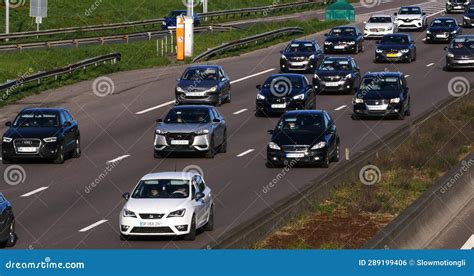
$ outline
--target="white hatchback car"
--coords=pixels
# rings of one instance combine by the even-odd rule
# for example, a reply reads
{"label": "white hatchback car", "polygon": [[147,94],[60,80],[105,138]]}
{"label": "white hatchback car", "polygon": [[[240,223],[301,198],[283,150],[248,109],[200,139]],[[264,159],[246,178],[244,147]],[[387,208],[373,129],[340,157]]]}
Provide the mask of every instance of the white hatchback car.
{"label": "white hatchback car", "polygon": [[127,201],[120,214],[120,227],[121,239],[125,240],[132,236],[184,236],[184,240],[194,240],[196,235],[196,230],[202,227],[207,231],[212,231],[214,226],[214,204],[210,189],[205,183],[203,177],[196,173],[171,172],[169,173],[157,173],[149,174],[143,177],[136,186],[131,194],[127,193],[123,195]]}
{"label": "white hatchback car", "polygon": [[372,15],[369,19],[365,24],[364,29],[364,38],[380,38],[387,34],[392,34],[397,32],[398,30],[397,24],[395,22],[395,17],[388,15]]}

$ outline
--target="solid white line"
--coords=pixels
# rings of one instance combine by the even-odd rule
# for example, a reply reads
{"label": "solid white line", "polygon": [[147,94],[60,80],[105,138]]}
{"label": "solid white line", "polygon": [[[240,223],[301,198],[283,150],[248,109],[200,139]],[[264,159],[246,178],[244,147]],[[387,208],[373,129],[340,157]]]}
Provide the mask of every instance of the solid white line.
{"label": "solid white line", "polygon": [[426,67],[430,67],[434,65],[434,63],[429,63],[431,64],[426,65]]}
{"label": "solid white line", "polygon": [[121,156],[115,159],[107,161],[106,163],[109,164],[115,163],[124,159],[130,157],[130,155],[125,155]]}
{"label": "solid white line", "polygon": [[19,197],[28,197],[32,195],[40,192],[49,188],[50,187],[43,187],[39,188],[28,193],[22,195]]}
{"label": "solid white line", "polygon": [[97,222],[80,230],[78,231],[81,232],[86,232],[104,223],[108,221],[109,220],[101,220]]}
{"label": "solid white line", "polygon": [[338,111],[343,109],[348,106],[346,105],[342,105],[344,106],[341,106],[335,109],[335,111]]}
{"label": "solid white line", "polygon": [[232,84],[240,82],[254,77],[257,76],[270,72],[276,70],[275,68],[271,68],[271,69],[266,70],[258,73],[241,78],[230,82]]}
{"label": "solid white line", "polygon": [[239,154],[239,155],[236,156],[238,157],[242,157],[254,151],[254,149],[249,149],[251,150],[248,150]]}
{"label": "solid white line", "polygon": [[236,115],[241,114],[242,113],[248,110],[249,109],[244,109],[237,111],[232,114]]}
{"label": "solid white line", "polygon": [[142,111],[136,112],[136,115],[140,115],[157,109],[170,105],[175,103],[175,100],[174,100],[172,101],[171,101],[161,104],[157,106],[146,109]]}
{"label": "solid white line", "polygon": [[471,236],[467,241],[461,248],[463,250],[470,250],[474,248],[474,235],[471,235]]}

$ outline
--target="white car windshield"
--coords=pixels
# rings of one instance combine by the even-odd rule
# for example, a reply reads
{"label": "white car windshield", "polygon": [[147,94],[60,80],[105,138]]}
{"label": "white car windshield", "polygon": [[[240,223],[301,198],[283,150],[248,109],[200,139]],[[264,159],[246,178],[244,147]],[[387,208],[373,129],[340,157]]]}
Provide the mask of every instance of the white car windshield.
{"label": "white car windshield", "polygon": [[391,17],[371,17],[368,21],[368,23],[374,23],[381,24],[392,23],[392,21]]}
{"label": "white car windshield", "polygon": [[162,199],[177,198],[188,198],[190,189],[190,185],[188,180],[164,179],[159,179],[157,180],[142,180],[138,185],[132,194],[132,198],[139,199],[149,199],[158,198]]}
{"label": "white car windshield", "polygon": [[418,15],[422,13],[421,8],[417,7],[405,7],[400,9],[399,14],[405,15]]}

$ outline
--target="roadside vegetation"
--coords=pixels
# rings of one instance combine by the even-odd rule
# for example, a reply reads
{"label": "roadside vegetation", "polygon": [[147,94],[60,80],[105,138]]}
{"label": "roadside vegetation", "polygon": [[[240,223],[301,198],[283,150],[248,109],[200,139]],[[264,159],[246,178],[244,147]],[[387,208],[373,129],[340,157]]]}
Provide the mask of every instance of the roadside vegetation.
{"label": "roadside vegetation", "polygon": [[474,150],[473,140],[474,134],[474,95],[470,94],[443,109],[440,113],[428,120],[398,147],[379,154],[380,158],[372,162],[381,170],[381,181],[373,186],[363,185],[359,179],[358,173],[333,192],[329,198],[321,203],[314,204],[314,208],[275,232],[254,247],[256,248],[275,249],[351,249],[360,248],[379,231],[410,205],[448,171],[453,166]]}

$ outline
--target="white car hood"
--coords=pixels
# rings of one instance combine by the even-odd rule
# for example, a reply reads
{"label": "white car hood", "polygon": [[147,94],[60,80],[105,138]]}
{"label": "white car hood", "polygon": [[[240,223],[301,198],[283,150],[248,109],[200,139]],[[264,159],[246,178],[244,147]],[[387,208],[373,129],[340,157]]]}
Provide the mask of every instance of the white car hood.
{"label": "white car hood", "polygon": [[165,214],[181,209],[186,208],[190,203],[190,198],[182,199],[138,199],[130,198],[124,207],[125,208],[131,211],[139,214],[143,213],[148,214]]}
{"label": "white car hood", "polygon": [[393,27],[393,23],[367,23],[365,26],[365,28],[386,28],[384,29],[388,28]]}

